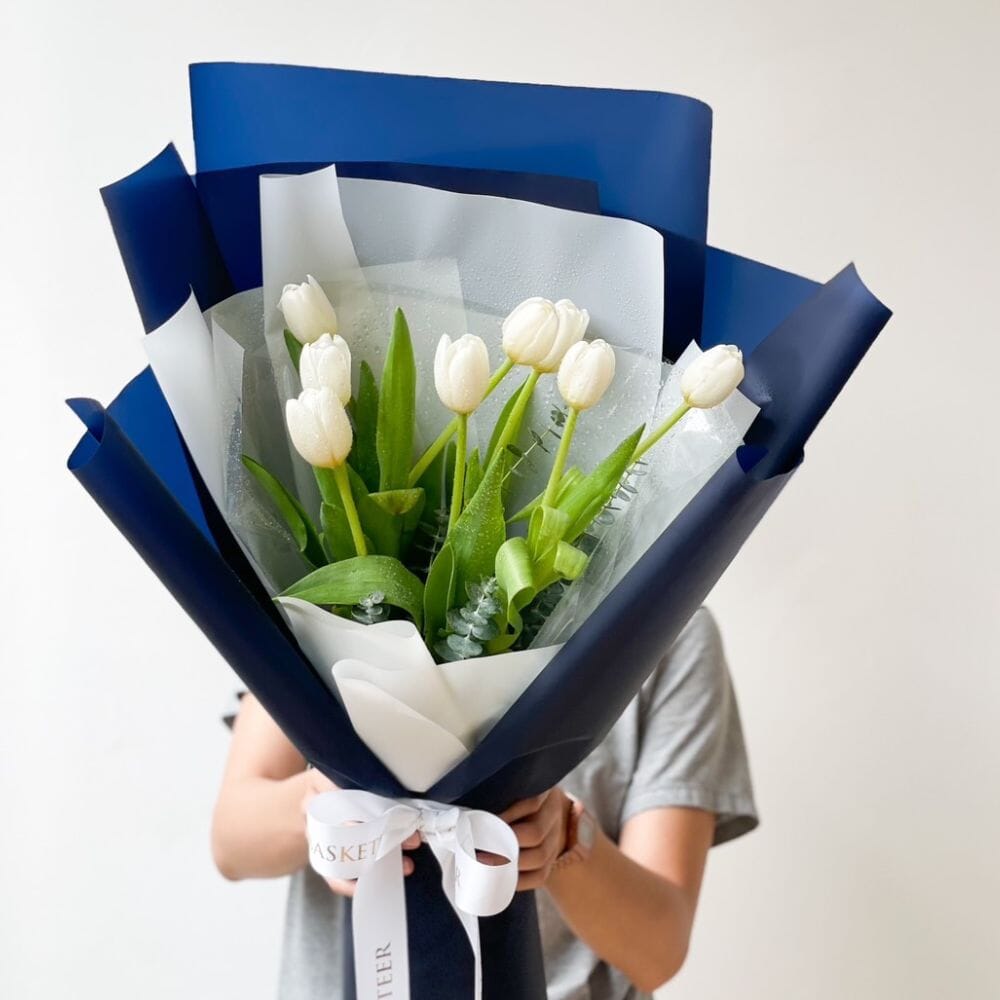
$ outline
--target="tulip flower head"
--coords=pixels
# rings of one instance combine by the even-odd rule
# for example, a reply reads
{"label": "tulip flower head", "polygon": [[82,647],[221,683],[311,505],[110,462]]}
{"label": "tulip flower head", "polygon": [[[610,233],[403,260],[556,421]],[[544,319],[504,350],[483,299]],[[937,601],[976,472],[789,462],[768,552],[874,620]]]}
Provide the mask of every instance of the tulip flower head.
{"label": "tulip flower head", "polygon": [[559,328],[559,318],[555,306],[550,300],[540,297],[533,297],[522,302],[507,316],[502,325],[502,339],[504,352],[516,364],[537,368],[553,350]]}
{"label": "tulip flower head", "polygon": [[488,352],[485,342],[479,337],[467,334],[453,342],[448,335],[443,335],[439,341],[435,356],[434,373],[436,391],[445,407],[458,414],[469,414],[477,408],[485,396],[491,375]]}
{"label": "tulip flower head", "polygon": [[557,376],[558,388],[567,405],[578,411],[589,409],[600,401],[613,379],[615,371],[615,354],[610,345],[601,338],[590,342],[581,341],[574,344],[567,350],[560,365]]}
{"label": "tulip flower head", "polygon": [[325,387],[304,389],[297,399],[289,399],[286,404],[286,420],[290,437],[295,448],[305,461],[317,468],[338,469],[346,460],[353,444],[353,433],[349,419],[342,403],[333,388]]}
{"label": "tulip flower head", "polygon": [[733,345],[717,345],[704,352],[689,365],[682,375],[680,386],[685,403],[690,407],[704,409],[719,405],[733,392],[743,379],[744,371],[741,351]]}
{"label": "tulip flower head", "polygon": [[570,299],[561,299],[555,303],[554,307],[558,321],[556,334],[550,352],[534,367],[543,372],[553,372],[557,370],[568,349],[573,345],[581,341],[586,332],[590,318],[587,310],[578,308]]}
{"label": "tulip flower head", "polygon": [[313,276],[309,275],[306,282],[299,284],[289,284],[284,287],[278,305],[284,317],[287,327],[300,343],[307,344],[316,341],[325,333],[332,335],[336,334],[338,330],[337,314],[321,286]]}
{"label": "tulip flower head", "polygon": [[317,389],[328,387],[334,391],[342,405],[346,406],[352,396],[351,383],[351,351],[342,336],[325,333],[316,340],[303,346],[299,362],[299,373],[303,389]]}

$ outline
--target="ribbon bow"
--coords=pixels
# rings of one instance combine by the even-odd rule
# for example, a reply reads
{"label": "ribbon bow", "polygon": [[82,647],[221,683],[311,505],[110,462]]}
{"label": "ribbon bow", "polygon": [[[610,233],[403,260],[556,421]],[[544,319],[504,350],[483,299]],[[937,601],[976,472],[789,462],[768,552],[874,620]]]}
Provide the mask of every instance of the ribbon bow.
{"label": "ribbon bow", "polygon": [[[357,879],[353,905],[353,937],[358,1000],[374,1000],[391,995],[394,1000],[410,1000],[406,913],[401,844],[415,832],[420,832],[441,866],[443,890],[466,931],[474,956],[475,1000],[481,1000],[481,959],[478,918],[497,914],[509,905],[516,889],[518,845],[511,827],[492,813],[417,799],[394,800],[357,790],[335,790],[314,796],[307,809],[307,829],[310,864],[321,876],[342,879]],[[509,858],[505,864],[489,865],[476,860],[477,849]]]}

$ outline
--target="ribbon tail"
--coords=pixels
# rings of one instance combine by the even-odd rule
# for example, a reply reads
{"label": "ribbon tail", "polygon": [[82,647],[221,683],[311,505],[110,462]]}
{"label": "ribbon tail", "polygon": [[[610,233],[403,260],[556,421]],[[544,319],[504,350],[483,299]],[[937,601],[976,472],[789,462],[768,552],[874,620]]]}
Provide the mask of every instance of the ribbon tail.
{"label": "ribbon tail", "polygon": [[482,971],[479,920],[478,916],[466,912],[460,909],[455,909],[466,932],[473,953],[474,965],[474,1000],[481,1000],[482,994]]}
{"label": "ribbon tail", "polygon": [[396,1000],[410,1000],[410,989],[405,892],[401,849],[397,847],[387,853],[358,878],[353,903],[353,928],[355,972],[357,1000],[375,1000],[389,996]]}

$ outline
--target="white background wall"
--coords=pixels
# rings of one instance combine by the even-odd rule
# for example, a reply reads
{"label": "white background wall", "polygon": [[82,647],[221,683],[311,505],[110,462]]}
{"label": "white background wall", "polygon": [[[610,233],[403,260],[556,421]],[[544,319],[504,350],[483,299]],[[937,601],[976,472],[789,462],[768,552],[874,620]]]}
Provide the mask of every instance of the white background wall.
{"label": "white background wall", "polygon": [[107,401],[143,363],[140,326],[96,189],[139,165],[172,138],[191,156],[185,66],[199,59],[261,60],[521,80],[676,90],[704,98],[716,109],[710,233],[713,243],[822,279],[852,259],[897,315],[808,447],[806,464],[709,600],[723,625],[745,721],[764,824],[753,836],[713,853],[691,959],[666,994],[676,999],[987,1000],[1000,996],[1000,864],[1000,639],[996,373],[1000,366],[997,311],[1000,7],[992,0],[889,0],[709,2],[398,2],[56,2],[4,5],[0,13],[3,203],[0,255],[3,306],[0,675],[0,997],[263,999],[272,995],[283,894],[281,884],[225,885],[212,869],[207,850],[208,819],[227,741],[216,714],[234,683],[228,668],[62,466],[79,430],[60,400],[81,392]]}

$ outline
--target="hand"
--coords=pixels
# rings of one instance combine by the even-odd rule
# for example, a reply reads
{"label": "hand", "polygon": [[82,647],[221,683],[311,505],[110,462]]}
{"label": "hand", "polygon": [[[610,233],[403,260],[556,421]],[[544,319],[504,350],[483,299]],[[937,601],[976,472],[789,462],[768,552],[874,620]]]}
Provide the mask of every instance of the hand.
{"label": "hand", "polygon": [[[338,786],[316,769],[311,767],[304,772],[305,791],[301,803],[304,818],[311,799],[319,794],[331,791],[338,790]],[[348,897],[353,896],[356,888],[356,880],[347,880],[331,878],[324,879],[334,893]],[[419,833],[415,833],[401,844],[404,850],[412,850],[420,847],[421,839]],[[403,872],[405,876],[411,874],[414,868],[413,858],[403,856]]]}
{"label": "hand", "polygon": [[563,852],[566,843],[569,799],[559,788],[554,788],[545,793],[517,802],[500,814],[500,818],[509,824],[515,833],[520,849],[518,865],[519,873],[517,891],[536,889],[544,884],[557,857]]}

